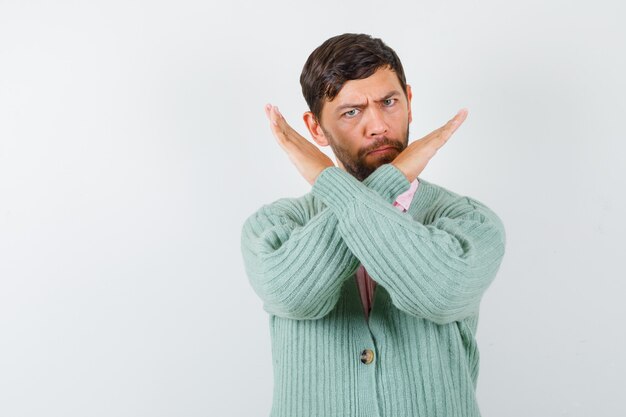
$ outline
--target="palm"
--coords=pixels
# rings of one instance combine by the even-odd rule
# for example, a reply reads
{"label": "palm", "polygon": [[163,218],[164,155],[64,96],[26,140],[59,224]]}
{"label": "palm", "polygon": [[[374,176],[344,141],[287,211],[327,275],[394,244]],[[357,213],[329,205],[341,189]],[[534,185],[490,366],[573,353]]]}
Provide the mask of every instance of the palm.
{"label": "palm", "polygon": [[392,163],[397,168],[404,173],[409,181],[413,181],[424,169],[430,160],[447,141],[463,122],[467,116],[467,109],[462,109],[450,120],[446,124],[430,133],[426,136],[413,142],[396,157]]}
{"label": "palm", "polygon": [[278,143],[285,151],[292,162],[304,178],[312,185],[321,171],[326,168],[334,166],[332,160],[322,152],[316,146],[301,135],[290,126],[275,106],[266,105],[265,110],[266,114],[270,121],[270,127]]}

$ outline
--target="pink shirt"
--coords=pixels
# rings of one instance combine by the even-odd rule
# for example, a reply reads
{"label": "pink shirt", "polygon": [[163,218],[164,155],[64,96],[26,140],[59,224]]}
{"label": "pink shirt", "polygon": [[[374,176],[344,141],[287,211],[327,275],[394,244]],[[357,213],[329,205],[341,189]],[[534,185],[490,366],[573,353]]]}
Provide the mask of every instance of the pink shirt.
{"label": "pink shirt", "polygon": [[[373,280],[362,265],[360,265],[355,274],[366,319],[367,321],[370,312],[376,285],[376,281]],[[397,197],[393,205],[403,212],[407,211],[412,201],[415,192],[420,184],[417,177],[411,184],[408,190]]]}

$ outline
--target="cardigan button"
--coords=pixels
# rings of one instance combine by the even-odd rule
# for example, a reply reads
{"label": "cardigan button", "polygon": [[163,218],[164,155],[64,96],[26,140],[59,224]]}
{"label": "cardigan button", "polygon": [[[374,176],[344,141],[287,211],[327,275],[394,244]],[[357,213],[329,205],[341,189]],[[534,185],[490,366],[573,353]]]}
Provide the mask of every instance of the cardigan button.
{"label": "cardigan button", "polygon": [[373,351],[369,349],[364,349],[361,353],[360,359],[363,364],[371,364],[374,358],[374,353]]}

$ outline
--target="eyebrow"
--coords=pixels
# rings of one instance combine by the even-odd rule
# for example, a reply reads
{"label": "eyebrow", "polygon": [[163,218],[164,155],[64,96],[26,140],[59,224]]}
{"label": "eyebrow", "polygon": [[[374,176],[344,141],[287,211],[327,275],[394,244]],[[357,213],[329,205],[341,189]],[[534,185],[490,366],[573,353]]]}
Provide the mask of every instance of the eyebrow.
{"label": "eyebrow", "polygon": [[[365,107],[366,103],[362,103],[349,103],[343,104],[337,107],[336,111],[339,112],[349,108],[360,108]],[[381,102],[390,98],[396,95],[400,95],[400,91],[394,90],[385,95],[380,99],[374,101],[377,102]]]}

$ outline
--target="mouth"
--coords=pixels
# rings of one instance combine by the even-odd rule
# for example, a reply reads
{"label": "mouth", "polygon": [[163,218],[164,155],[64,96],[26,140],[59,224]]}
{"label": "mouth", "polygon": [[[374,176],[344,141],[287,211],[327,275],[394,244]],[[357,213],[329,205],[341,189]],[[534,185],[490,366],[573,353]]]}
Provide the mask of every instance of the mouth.
{"label": "mouth", "polygon": [[380,154],[391,151],[391,150],[395,150],[395,148],[391,146],[384,146],[382,147],[377,149],[367,153],[369,154],[367,155],[373,155]]}

